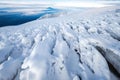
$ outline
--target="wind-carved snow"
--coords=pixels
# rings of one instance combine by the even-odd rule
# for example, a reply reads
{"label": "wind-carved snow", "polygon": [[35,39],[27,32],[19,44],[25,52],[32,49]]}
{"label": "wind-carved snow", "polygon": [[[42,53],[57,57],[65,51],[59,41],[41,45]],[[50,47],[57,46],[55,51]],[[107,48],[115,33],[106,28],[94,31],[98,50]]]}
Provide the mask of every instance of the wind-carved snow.
{"label": "wind-carved snow", "polygon": [[[0,80],[114,80],[119,80],[120,78],[120,32],[120,11],[119,7],[108,7],[106,8],[101,8],[85,11],[80,14],[80,12],[78,11],[64,16],[53,18],[46,19],[42,20],[38,20],[21,25],[17,26],[10,26],[10,28],[6,27],[2,28],[0,28]],[[113,72],[113,71],[109,65],[110,63],[112,66],[116,71],[117,72]],[[97,10],[98,12],[95,11]],[[12,31],[14,30],[15,32]]]}

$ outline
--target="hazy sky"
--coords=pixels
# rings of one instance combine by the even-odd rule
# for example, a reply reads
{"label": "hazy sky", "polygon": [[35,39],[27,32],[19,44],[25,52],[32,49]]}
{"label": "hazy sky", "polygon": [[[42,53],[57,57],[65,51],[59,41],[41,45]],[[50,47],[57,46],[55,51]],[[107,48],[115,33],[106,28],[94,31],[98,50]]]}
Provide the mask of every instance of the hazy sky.
{"label": "hazy sky", "polygon": [[[120,0],[0,0],[0,2],[4,2],[4,1],[8,3],[12,3],[19,4],[21,3],[24,4],[28,3],[26,4],[48,4],[56,6],[69,6],[82,7],[97,7],[106,6],[103,4],[106,4],[106,2],[109,3],[114,3],[112,2],[117,3],[119,2],[120,4]],[[102,1],[104,2],[101,2]]]}
{"label": "hazy sky", "polygon": [[0,0],[1,1],[54,1],[52,2],[57,1],[120,1],[120,0]]}
{"label": "hazy sky", "polygon": [[109,1],[107,2],[112,1],[120,1],[120,0],[4,0],[0,0],[0,2],[3,1],[2,2],[6,1],[10,2],[19,1],[20,2],[25,1],[29,2],[27,1],[32,2],[30,1],[34,2],[38,1],[39,2],[76,2],[77,1],[84,2],[88,1],[86,2],[90,2],[103,1]]}

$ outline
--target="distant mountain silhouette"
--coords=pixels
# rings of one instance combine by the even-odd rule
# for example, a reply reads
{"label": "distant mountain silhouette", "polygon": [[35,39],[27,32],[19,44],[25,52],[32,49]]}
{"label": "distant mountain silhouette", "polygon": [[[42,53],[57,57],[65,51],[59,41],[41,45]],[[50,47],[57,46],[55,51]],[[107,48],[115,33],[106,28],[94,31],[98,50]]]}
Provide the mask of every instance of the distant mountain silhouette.
{"label": "distant mountain silhouette", "polygon": [[57,10],[59,9],[51,8],[53,7],[49,7],[45,9],[50,10]]}

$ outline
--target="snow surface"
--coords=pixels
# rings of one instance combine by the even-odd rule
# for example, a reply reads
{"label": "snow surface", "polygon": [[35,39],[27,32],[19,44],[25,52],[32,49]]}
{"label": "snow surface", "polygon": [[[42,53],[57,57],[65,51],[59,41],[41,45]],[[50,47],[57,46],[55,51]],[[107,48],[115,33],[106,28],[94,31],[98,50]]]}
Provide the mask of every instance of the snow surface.
{"label": "snow surface", "polygon": [[117,77],[113,74],[112,73],[108,65],[108,62],[113,65],[113,66],[120,75],[120,7],[116,6],[110,6],[112,7],[107,7],[91,9],[84,11],[81,14],[81,11],[73,11],[72,13],[65,15],[57,17],[39,20],[40,19],[20,25],[16,26],[1,27],[0,30],[0,80],[113,80],[113,76],[115,80],[120,79],[119,75]]}

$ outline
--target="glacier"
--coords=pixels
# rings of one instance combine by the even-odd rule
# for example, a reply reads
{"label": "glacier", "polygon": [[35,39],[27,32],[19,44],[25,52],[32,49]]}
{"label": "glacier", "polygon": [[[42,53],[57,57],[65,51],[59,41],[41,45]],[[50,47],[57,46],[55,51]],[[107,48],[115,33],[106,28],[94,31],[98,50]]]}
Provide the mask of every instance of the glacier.
{"label": "glacier", "polygon": [[84,11],[74,10],[67,14],[62,14],[62,16],[59,16],[51,18],[39,19],[23,24],[15,26],[0,27],[0,80],[119,80],[120,78],[120,7],[118,6],[109,6],[105,7],[88,9]]}

